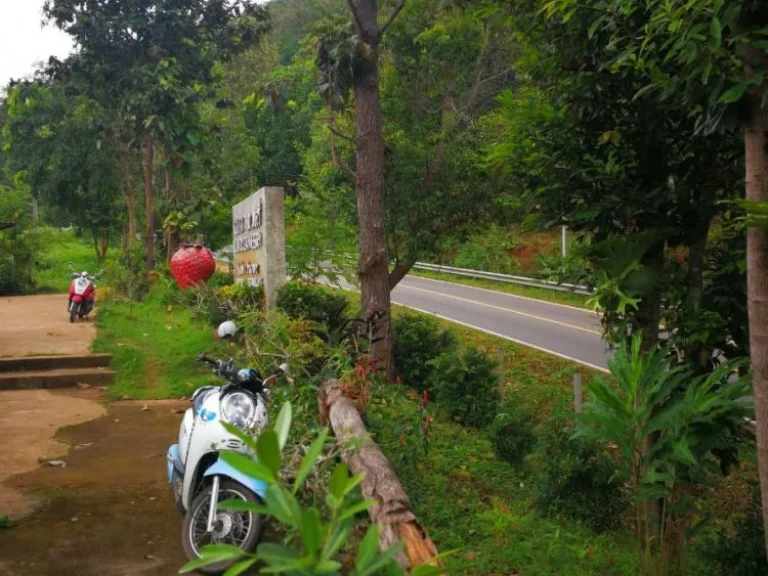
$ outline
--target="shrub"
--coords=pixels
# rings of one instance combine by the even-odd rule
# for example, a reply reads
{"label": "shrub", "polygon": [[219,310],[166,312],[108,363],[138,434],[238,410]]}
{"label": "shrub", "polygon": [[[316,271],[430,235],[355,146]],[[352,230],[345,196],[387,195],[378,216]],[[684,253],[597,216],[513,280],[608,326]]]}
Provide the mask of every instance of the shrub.
{"label": "shrub", "polygon": [[395,374],[403,379],[407,385],[416,389],[420,392],[429,388],[432,373],[435,369],[428,363],[444,352],[455,350],[456,340],[454,333],[442,329],[434,319],[424,315],[408,314],[394,318],[392,323],[394,366]]}
{"label": "shrub", "polygon": [[492,227],[480,235],[474,236],[466,243],[461,246],[453,261],[454,266],[470,269],[510,274],[518,271],[519,267],[517,261],[509,255],[509,250],[515,247],[515,243],[506,230],[496,227]]}
{"label": "shrub", "polygon": [[494,446],[494,451],[498,458],[514,466],[519,466],[536,445],[536,438],[533,428],[533,421],[531,412],[518,403],[508,403],[502,407],[502,412],[498,414],[488,428],[488,436]]}
{"label": "shrub", "polygon": [[461,358],[453,352],[446,352],[427,363],[432,370],[430,385],[438,400],[447,410],[452,418],[463,425],[481,428],[486,426],[493,420],[499,409],[500,399],[497,388],[498,378],[496,372],[497,365],[494,359],[473,347],[468,347]]}
{"label": "shrub", "polygon": [[206,284],[202,284],[195,288],[195,291],[182,291],[182,299],[188,294],[195,295],[194,314],[197,318],[213,325],[217,325],[224,321],[236,319],[246,313],[263,310],[264,306],[264,290],[263,285],[251,286],[243,283],[227,285],[217,288],[212,288]]}
{"label": "shrub", "polygon": [[547,426],[538,443],[535,458],[542,472],[535,481],[536,503],[539,511],[550,516],[560,516],[583,523],[594,531],[601,532],[617,528],[621,523],[621,516],[629,503],[622,479],[612,458],[604,452],[602,445],[586,438],[574,437],[574,429],[556,417]]}
{"label": "shrub", "polygon": [[736,518],[733,523],[732,533],[719,529],[715,537],[706,539],[702,548],[703,555],[717,568],[717,574],[724,576],[754,576],[768,574],[768,560],[765,553],[764,529],[760,499],[759,484],[752,487],[752,502],[745,514]]}
{"label": "shrub", "polygon": [[294,282],[288,282],[279,290],[277,301],[277,306],[291,318],[296,319],[302,318],[323,324],[329,334],[337,334],[343,330],[348,323],[347,313],[348,303],[346,298],[340,294],[336,294],[320,286]]}
{"label": "shrub", "polygon": [[36,255],[41,247],[38,231],[34,228],[31,219],[31,200],[28,194],[0,187],[0,221],[12,221],[17,225],[12,228],[0,231],[0,295],[18,294],[30,291],[33,287],[33,265]]}
{"label": "shrub", "polygon": [[226,286],[230,286],[234,284],[234,275],[231,273],[223,272],[216,270],[206,284],[212,288],[218,288]]}

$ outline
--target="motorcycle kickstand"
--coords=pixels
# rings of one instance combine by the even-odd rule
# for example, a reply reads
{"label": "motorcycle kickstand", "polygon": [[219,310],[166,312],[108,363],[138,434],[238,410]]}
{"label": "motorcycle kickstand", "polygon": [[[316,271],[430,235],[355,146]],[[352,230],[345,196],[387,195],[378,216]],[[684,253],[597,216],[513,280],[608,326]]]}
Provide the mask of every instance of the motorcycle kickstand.
{"label": "motorcycle kickstand", "polygon": [[215,475],[213,478],[208,518],[207,528],[207,532],[210,533],[214,531],[214,526],[216,515],[217,504],[218,500],[219,486],[220,481],[219,476]]}

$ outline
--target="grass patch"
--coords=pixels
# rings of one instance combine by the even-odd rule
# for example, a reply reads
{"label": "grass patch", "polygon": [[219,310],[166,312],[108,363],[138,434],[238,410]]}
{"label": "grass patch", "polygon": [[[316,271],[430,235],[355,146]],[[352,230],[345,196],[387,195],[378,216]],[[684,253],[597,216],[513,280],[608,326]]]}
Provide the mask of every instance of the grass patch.
{"label": "grass patch", "polygon": [[4,529],[8,529],[12,528],[14,524],[13,523],[9,515],[3,515],[1,516],[0,517],[0,530]]}
{"label": "grass patch", "polygon": [[98,330],[93,352],[113,354],[112,368],[117,372],[115,383],[108,389],[111,398],[122,398],[126,397],[141,399],[179,397],[188,395],[201,385],[216,383],[216,379],[195,359],[200,351],[219,351],[226,354],[226,346],[220,343],[214,343],[212,329],[193,319],[188,311],[179,306],[169,306],[164,303],[159,289],[153,289],[143,302],[131,304],[128,300],[109,299],[100,303],[95,319]]}
{"label": "grass patch", "polygon": [[439,412],[430,432],[430,449],[427,458],[400,464],[397,429],[409,422],[418,402],[399,393],[384,403],[374,404],[369,410],[370,429],[395,467],[420,521],[427,529],[441,552],[455,549],[460,552],[448,559],[450,574],[519,574],[527,576],[561,575],[588,576],[606,575],[627,576],[637,573],[636,549],[629,532],[598,535],[575,523],[561,524],[538,515],[533,509],[533,496],[527,472],[516,470],[495,457],[490,443],[482,433],[447,421]]}
{"label": "grass patch", "polygon": [[[38,257],[34,268],[35,292],[40,293],[67,293],[71,280],[68,264],[72,262],[76,271],[80,272],[84,270],[94,274],[106,266],[106,262],[99,261],[92,243],[84,238],[78,238],[73,230],[59,230],[52,228],[42,228],[41,233],[44,250]],[[107,261],[113,256],[108,252]]]}
{"label": "grass patch", "polygon": [[569,305],[589,309],[587,302],[590,297],[585,295],[574,293],[557,291],[544,288],[532,287],[489,280],[471,278],[444,273],[421,270],[411,270],[408,275],[446,281],[478,288],[488,289],[494,291],[541,300],[549,302]]}

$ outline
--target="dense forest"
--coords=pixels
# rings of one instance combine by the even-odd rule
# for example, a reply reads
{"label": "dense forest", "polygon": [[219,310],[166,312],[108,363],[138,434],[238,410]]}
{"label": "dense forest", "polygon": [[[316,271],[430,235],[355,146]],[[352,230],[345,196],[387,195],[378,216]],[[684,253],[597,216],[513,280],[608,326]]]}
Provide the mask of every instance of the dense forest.
{"label": "dense forest", "polygon": [[[768,521],[768,202],[768,87],[768,5],[757,0],[640,1],[576,0],[273,0],[265,4],[194,0],[48,0],[45,21],[72,35],[78,49],[67,59],[44,62],[31,78],[12,80],[0,102],[0,218],[20,224],[0,237],[0,291],[13,294],[33,286],[29,268],[40,240],[32,223],[72,227],[91,240],[99,259],[114,251],[149,270],[162,267],[181,244],[201,238],[214,250],[231,244],[231,206],[263,186],[282,186],[287,190],[288,275],[310,281],[357,253],[363,320],[373,323],[381,341],[376,360],[383,371],[391,369],[389,293],[418,261],[443,261],[461,249],[468,264],[511,272],[508,230],[551,231],[566,226],[578,243],[574,254],[548,262],[565,280],[589,279],[608,343],[619,346],[639,334],[638,348],[651,360],[661,344],[674,355],[673,366],[708,384],[721,363],[750,357],[754,384],[764,520]],[[727,470],[735,456],[728,443],[736,431],[712,413],[700,416],[723,433],[693,447],[685,437],[669,449],[692,484],[703,458]],[[651,491],[670,471],[639,466],[635,484]],[[655,541],[649,527],[637,522],[638,539]],[[668,542],[671,571],[682,555]],[[651,439],[659,430],[648,422],[644,434]],[[659,495],[643,509],[650,518]],[[749,365],[726,364],[745,375]]]}

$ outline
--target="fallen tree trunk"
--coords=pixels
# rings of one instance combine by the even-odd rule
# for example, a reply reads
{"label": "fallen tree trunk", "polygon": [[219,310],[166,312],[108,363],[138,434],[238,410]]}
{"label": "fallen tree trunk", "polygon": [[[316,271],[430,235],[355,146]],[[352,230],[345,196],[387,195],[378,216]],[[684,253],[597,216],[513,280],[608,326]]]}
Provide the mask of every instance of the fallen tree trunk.
{"label": "fallen tree trunk", "polygon": [[328,380],[318,392],[318,397],[321,422],[330,424],[342,451],[342,457],[353,474],[365,474],[361,487],[362,496],[367,499],[375,499],[377,503],[368,510],[372,521],[377,523],[380,531],[380,550],[386,550],[399,539],[405,546],[397,561],[405,570],[424,564],[436,564],[437,550],[423,528],[418,524],[409,499],[387,459],[373,440],[369,436],[354,402],[340,392],[338,380]]}

